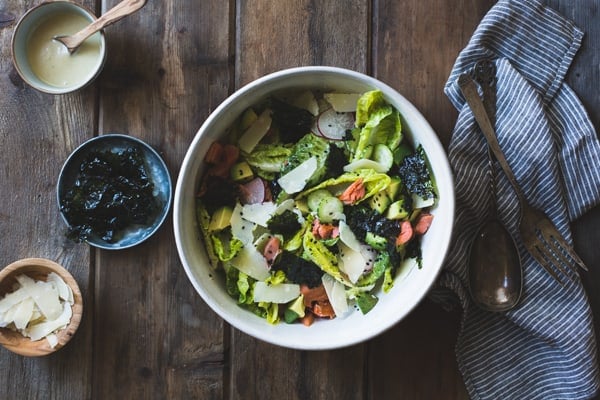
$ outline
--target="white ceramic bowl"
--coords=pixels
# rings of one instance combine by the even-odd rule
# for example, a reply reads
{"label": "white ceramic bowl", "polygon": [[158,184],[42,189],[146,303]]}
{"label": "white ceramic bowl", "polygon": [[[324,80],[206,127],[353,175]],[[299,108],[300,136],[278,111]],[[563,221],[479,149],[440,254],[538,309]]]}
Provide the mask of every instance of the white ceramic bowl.
{"label": "white ceramic bowl", "polygon": [[[413,105],[392,88],[373,78],[353,71],[330,67],[301,67],[281,71],[263,77],[243,87],[223,102],[202,125],[192,142],[182,165],[176,187],[174,199],[174,228],[177,248],[184,268],[192,284],[203,299],[213,310],[234,327],[254,337],[270,343],[294,349],[319,350],[338,348],[358,343],[374,337],[402,320],[424,297],[440,272],[450,241],[454,215],[454,195],[452,175],[445,151],[429,124]],[[210,144],[219,138],[241,113],[248,107],[261,101],[274,91],[294,88],[316,88],[358,93],[376,89],[382,90],[386,99],[398,109],[403,119],[403,132],[414,143],[422,144],[430,161],[439,191],[439,203],[432,212],[435,216],[434,221],[422,242],[423,269],[414,268],[409,274],[396,280],[393,288],[388,294],[380,293],[378,304],[366,315],[354,310],[348,317],[329,320],[318,320],[310,327],[282,322],[272,326],[265,320],[239,307],[226,292],[224,284],[210,266],[197,226],[195,212],[195,194],[204,169],[203,158]]]}
{"label": "white ceramic bowl", "polygon": [[[91,36],[86,42],[93,41],[98,45],[92,53],[89,43],[84,43],[77,52],[69,56],[65,46],[64,50],[61,44],[48,37],[50,30],[43,34],[35,31],[41,26],[56,21],[54,25],[58,27],[62,26],[64,20],[60,20],[61,16],[68,15],[85,19],[90,23],[98,19],[91,11],[79,4],[69,1],[49,1],[41,3],[27,11],[21,18],[15,28],[12,39],[12,56],[15,67],[20,76],[27,84],[40,91],[52,94],[63,94],[72,92],[82,88],[90,83],[98,76],[104,65],[106,57],[106,45],[104,33],[100,31]],[[56,54],[58,49],[72,61],[61,66],[60,69],[83,69],[77,73],[72,70],[67,70],[68,81],[57,84],[44,79],[35,72],[35,67],[31,64],[28,54],[28,46],[34,35],[46,37],[47,43],[44,51],[46,68],[51,68],[51,63],[47,58],[49,54]],[[76,33],[70,31],[61,34]],[[82,61],[82,57],[86,58],[86,61]]]}

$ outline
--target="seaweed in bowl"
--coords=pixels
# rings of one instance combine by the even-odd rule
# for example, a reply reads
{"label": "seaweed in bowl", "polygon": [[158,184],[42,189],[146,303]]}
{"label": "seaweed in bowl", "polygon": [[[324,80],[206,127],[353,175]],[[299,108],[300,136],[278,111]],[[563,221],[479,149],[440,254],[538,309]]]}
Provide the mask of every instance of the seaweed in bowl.
{"label": "seaweed in bowl", "polygon": [[170,180],[166,166],[162,160],[152,148],[141,141],[127,135],[111,134],[97,137],[81,145],[68,159],[61,172],[58,187],[58,201],[60,212],[68,226],[67,237],[76,242],[86,242],[100,248],[113,249],[125,248],[140,243],[156,231],[164,219],[169,208],[171,195]]}
{"label": "seaweed in bowl", "polygon": [[152,221],[160,210],[160,203],[154,195],[154,185],[150,179],[140,149],[134,146],[115,152],[107,150],[98,150],[90,152],[80,166],[75,185],[68,189],[60,205],[60,210],[70,222],[68,237],[74,241],[81,242],[87,239],[93,234],[110,243],[116,242],[128,226],[135,224],[144,225]]}
{"label": "seaweed in bowl", "polygon": [[385,294],[391,290],[399,271],[421,266],[420,243],[433,221],[432,207],[436,206],[437,194],[434,180],[422,146],[414,146],[404,139],[400,114],[385,98],[380,89],[360,93],[340,93],[305,90],[298,93],[277,93],[245,110],[229,129],[227,139],[212,142],[204,159],[207,169],[200,179],[196,202],[200,233],[212,264],[224,276],[226,291],[244,308],[274,324],[281,321],[311,325],[315,320],[343,317],[356,307],[365,315],[377,306],[380,290]]}

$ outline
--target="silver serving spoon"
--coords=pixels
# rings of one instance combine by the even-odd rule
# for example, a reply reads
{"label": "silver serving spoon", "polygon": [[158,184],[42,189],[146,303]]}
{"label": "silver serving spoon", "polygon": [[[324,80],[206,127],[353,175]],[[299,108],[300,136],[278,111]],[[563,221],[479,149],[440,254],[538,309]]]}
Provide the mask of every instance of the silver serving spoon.
{"label": "silver serving spoon", "polygon": [[146,4],[147,0],[124,0],[119,3],[93,22],[75,34],[62,36],[55,36],[53,39],[61,43],[66,46],[70,54],[76,51],[79,47],[88,37],[107,26],[116,22],[140,9]]}
{"label": "silver serving spoon", "polygon": [[[487,218],[478,232],[472,245],[469,266],[469,288],[472,298],[476,305],[485,310],[492,311],[506,311],[516,306],[520,299],[522,291],[522,267],[518,250],[513,238],[500,220],[497,213],[495,176],[492,155],[488,147],[488,157],[490,165],[490,197],[488,201],[489,206]],[[496,79],[495,65],[490,61],[485,61],[475,64],[474,75],[483,90],[483,102],[487,113],[493,125],[495,119],[496,95],[495,89]]]}

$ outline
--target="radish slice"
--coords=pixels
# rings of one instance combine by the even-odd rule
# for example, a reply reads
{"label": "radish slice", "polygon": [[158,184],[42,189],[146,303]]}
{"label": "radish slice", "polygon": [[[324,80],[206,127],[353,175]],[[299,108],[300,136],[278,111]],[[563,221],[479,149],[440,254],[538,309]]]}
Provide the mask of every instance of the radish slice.
{"label": "radish slice", "polygon": [[353,129],[355,120],[352,113],[338,113],[331,108],[322,113],[318,118],[317,123],[317,128],[320,135],[327,139],[334,140],[343,140],[348,129]]}
{"label": "radish slice", "polygon": [[251,204],[262,203],[265,199],[265,185],[261,178],[258,177],[240,186],[240,195],[241,199],[244,204]]}

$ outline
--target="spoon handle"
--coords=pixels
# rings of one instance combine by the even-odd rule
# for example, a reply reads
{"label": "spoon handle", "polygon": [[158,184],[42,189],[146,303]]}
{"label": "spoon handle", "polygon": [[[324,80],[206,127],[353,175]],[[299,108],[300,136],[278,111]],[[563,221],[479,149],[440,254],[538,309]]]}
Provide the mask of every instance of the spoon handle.
{"label": "spoon handle", "polygon": [[483,104],[492,125],[495,129],[496,113],[496,67],[492,60],[485,59],[477,62],[476,63],[472,74],[475,80],[480,86],[483,92]]}
{"label": "spoon handle", "polygon": [[78,32],[68,37],[63,37],[61,41],[70,49],[74,49],[78,47],[91,35],[107,26],[112,24],[142,8],[146,4],[147,0],[124,0],[119,3],[93,22]]}
{"label": "spoon handle", "polygon": [[518,197],[522,205],[524,202],[524,196],[519,186],[515,176],[503,153],[496,136],[495,131],[477,91],[477,88],[472,78],[467,74],[462,74],[459,78],[458,83],[462,93],[471,109],[473,114],[485,137],[491,150],[508,178]]}
{"label": "spoon handle", "polygon": [[[483,104],[491,124],[495,129],[496,113],[496,67],[493,61],[486,59],[476,62],[472,72],[473,79],[478,83],[482,90],[483,94]],[[489,180],[491,189],[489,193],[489,212],[488,217],[498,216],[496,193],[496,188],[495,167],[493,155],[488,144],[486,146],[490,178]]]}

